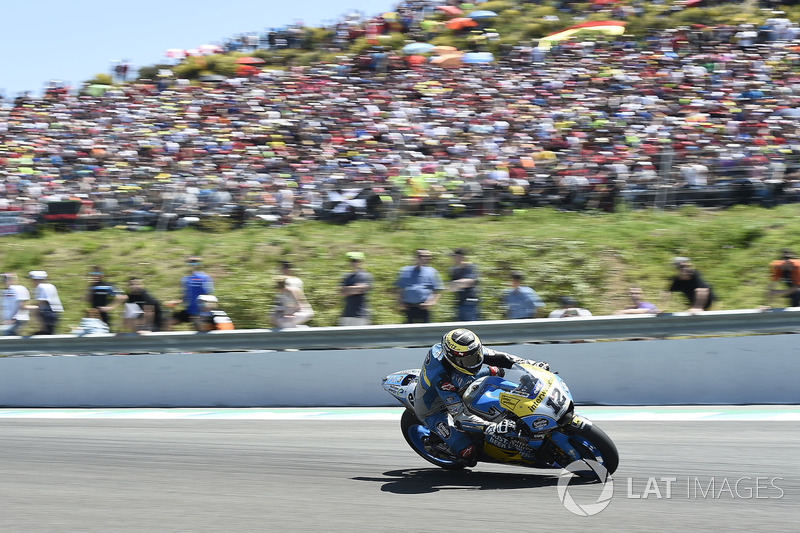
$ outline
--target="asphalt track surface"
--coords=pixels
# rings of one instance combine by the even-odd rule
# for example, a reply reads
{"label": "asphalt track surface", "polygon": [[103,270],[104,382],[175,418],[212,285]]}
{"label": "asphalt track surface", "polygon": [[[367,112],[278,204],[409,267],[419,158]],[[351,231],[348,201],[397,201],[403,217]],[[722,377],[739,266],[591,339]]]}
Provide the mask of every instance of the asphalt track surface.
{"label": "asphalt track surface", "polygon": [[[800,496],[800,467],[796,456],[800,422],[715,421],[607,421],[598,423],[615,441],[621,454],[621,465],[614,477],[614,496],[603,511],[590,517],[575,516],[563,506],[557,493],[558,473],[482,464],[472,471],[447,472],[426,464],[407,447],[396,420],[168,420],[0,419],[0,532],[167,532],[512,531],[796,531]],[[602,484],[569,485],[569,494],[577,504],[596,503]]]}

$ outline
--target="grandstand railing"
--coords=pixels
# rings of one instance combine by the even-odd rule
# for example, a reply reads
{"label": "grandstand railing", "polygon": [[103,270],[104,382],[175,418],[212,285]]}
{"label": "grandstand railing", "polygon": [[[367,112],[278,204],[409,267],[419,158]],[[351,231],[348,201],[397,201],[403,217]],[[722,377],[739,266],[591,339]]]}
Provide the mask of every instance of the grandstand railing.
{"label": "grandstand railing", "polygon": [[[264,351],[277,350],[339,350],[396,347],[425,347],[437,342],[443,333],[459,323],[433,323],[435,324],[383,325],[347,327],[301,328],[278,330],[241,330],[204,333],[186,332],[82,336],[67,335],[23,337],[0,337],[0,355],[71,355]],[[619,339],[667,338],[708,335],[715,336],[784,333],[800,333],[800,308],[786,308],[763,311],[750,310],[713,311],[695,315],[686,313],[640,316],[602,316],[582,318],[463,322],[476,332],[487,345],[595,341]]]}

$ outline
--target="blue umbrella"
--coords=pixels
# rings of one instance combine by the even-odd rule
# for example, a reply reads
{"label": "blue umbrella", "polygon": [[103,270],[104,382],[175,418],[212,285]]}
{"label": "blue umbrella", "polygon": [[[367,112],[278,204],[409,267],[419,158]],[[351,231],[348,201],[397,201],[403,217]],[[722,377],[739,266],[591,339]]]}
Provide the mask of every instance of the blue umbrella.
{"label": "blue umbrella", "polygon": [[406,54],[423,54],[432,51],[435,47],[434,45],[427,43],[414,42],[404,46],[401,51]]}
{"label": "blue umbrella", "polygon": [[482,19],[497,17],[499,15],[493,11],[483,10],[479,10],[473,12],[468,15],[471,18],[475,20]]}
{"label": "blue umbrella", "polygon": [[490,63],[494,61],[494,57],[492,53],[488,52],[472,52],[463,54],[461,58],[462,62],[466,64],[473,64]]}

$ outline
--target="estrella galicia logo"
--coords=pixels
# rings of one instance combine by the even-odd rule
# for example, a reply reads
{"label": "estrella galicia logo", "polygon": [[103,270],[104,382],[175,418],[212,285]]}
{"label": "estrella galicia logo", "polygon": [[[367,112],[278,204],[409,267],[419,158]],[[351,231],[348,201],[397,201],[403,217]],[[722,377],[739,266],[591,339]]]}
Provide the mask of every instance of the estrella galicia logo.
{"label": "estrella galicia logo", "polygon": [[446,423],[442,422],[437,422],[435,426],[436,431],[442,439],[449,439],[451,432],[449,427]]}
{"label": "estrella galicia logo", "polygon": [[[605,467],[596,461],[588,459],[573,461],[561,471],[557,487],[559,499],[567,510],[579,516],[593,516],[604,510],[609,504],[613,495],[613,480]],[[595,503],[580,504],[575,501],[568,490],[572,479],[580,472],[584,477],[589,467],[600,482],[601,492]]]}

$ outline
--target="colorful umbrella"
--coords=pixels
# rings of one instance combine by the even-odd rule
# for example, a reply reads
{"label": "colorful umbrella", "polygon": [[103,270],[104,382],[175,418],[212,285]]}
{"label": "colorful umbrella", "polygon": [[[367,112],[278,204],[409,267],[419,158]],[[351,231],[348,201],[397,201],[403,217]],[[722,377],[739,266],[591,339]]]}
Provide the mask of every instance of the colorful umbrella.
{"label": "colorful umbrella", "polygon": [[428,53],[436,47],[433,44],[416,42],[405,45],[402,49],[402,53],[412,55]]}
{"label": "colorful umbrella", "polygon": [[473,12],[468,15],[471,19],[477,20],[491,18],[499,16],[496,12],[485,10],[479,10]]}
{"label": "colorful umbrella", "polygon": [[445,13],[452,16],[460,16],[464,14],[462,10],[457,7],[453,6],[446,5],[444,6],[436,6],[435,9]]}
{"label": "colorful umbrella", "polygon": [[461,56],[462,62],[466,64],[481,64],[490,63],[494,61],[494,57],[492,53],[488,52],[472,52],[470,53],[466,53]]}
{"label": "colorful umbrella", "polygon": [[181,59],[186,57],[186,50],[176,48],[172,48],[165,51],[164,56],[170,58]]}
{"label": "colorful umbrella", "polygon": [[431,64],[441,67],[457,67],[462,65],[462,54],[446,54],[435,57],[431,60]]}
{"label": "colorful umbrella", "polygon": [[264,64],[267,62],[261,58],[253,57],[240,57],[235,60],[235,63],[241,65],[257,65]]}
{"label": "colorful umbrella", "polygon": [[625,30],[625,22],[619,21],[607,20],[605,21],[591,21],[578,24],[552,34],[545,36],[539,40],[538,48],[542,50],[549,50],[553,42],[566,40],[579,33],[591,32],[608,34],[609,35],[622,35]]}
{"label": "colorful umbrella", "polygon": [[209,55],[221,53],[223,50],[221,46],[209,44],[204,44],[197,47],[197,49],[201,54],[205,55]]}
{"label": "colorful umbrella", "polygon": [[454,30],[459,30],[463,29],[477,26],[479,24],[471,18],[465,17],[450,19],[446,24],[446,28]]}

